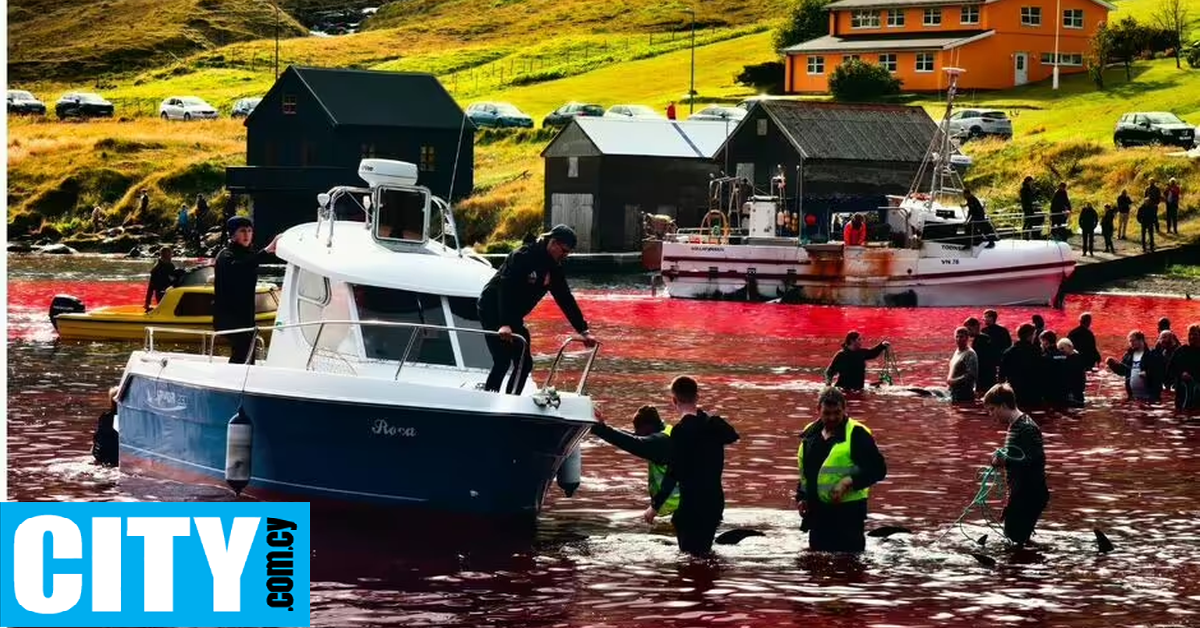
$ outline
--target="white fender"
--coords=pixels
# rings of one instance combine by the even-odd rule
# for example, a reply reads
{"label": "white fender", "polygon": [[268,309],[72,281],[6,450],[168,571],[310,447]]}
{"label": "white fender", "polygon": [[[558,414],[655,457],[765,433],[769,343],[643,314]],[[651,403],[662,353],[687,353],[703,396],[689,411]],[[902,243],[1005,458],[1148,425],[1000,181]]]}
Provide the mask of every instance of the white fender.
{"label": "white fender", "polygon": [[249,416],[240,405],[238,410],[227,424],[227,439],[225,477],[226,482],[238,495],[248,485],[251,475],[251,462],[253,435],[253,426]]}
{"label": "white fender", "polygon": [[558,471],[556,478],[557,484],[564,492],[567,497],[571,497],[578,488],[581,482],[582,466],[582,460],[580,448],[577,446],[564,460]]}

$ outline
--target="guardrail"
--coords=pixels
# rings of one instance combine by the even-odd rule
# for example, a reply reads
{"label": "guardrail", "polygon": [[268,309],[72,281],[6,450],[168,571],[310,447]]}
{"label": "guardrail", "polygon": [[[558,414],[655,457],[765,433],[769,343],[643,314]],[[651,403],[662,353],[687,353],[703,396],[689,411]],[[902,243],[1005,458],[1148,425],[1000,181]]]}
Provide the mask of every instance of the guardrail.
{"label": "guardrail", "polygon": [[[323,320],[291,323],[266,327],[250,327],[219,331],[147,326],[144,348],[147,352],[155,353],[155,331],[174,334],[197,335],[201,337],[201,354],[212,360],[217,338],[246,333],[254,333],[255,350],[264,345],[260,332],[265,331],[275,333],[284,330],[317,326],[318,330],[305,364],[305,370],[310,371],[319,346],[322,333],[327,325],[344,325],[354,327],[377,327],[406,328],[428,335],[439,332],[454,333],[468,333],[489,336],[500,336],[499,332],[490,330],[390,321]],[[542,388],[548,388],[551,384],[567,347],[574,342],[584,342],[582,338],[573,336],[563,343],[558,350]],[[599,342],[592,346],[575,393],[582,395],[588,377],[599,349]],[[393,381],[397,381],[404,366],[408,361],[419,334],[414,332],[409,338],[403,354],[398,362]],[[515,334],[508,340],[520,342],[509,375],[517,373],[525,348],[525,338]],[[349,363],[348,358],[361,362],[361,356],[349,356],[338,353],[337,357]]]}

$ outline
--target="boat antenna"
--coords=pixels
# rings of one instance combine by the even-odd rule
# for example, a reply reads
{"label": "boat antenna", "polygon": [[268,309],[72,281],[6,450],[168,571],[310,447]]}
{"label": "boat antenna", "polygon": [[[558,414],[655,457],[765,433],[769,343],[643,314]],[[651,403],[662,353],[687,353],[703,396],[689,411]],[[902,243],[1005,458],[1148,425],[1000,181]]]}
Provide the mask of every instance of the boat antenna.
{"label": "boat antenna", "polygon": [[[453,200],[454,186],[456,178],[458,165],[467,115],[463,112],[460,124],[460,128],[455,156],[454,165],[451,176],[450,187],[449,192],[447,196],[446,211],[451,213],[450,225],[456,225],[452,219],[453,209]],[[455,231],[456,248],[460,258],[463,256],[461,242],[459,242],[456,226]],[[443,239],[442,244],[445,245],[445,225],[443,225]]]}

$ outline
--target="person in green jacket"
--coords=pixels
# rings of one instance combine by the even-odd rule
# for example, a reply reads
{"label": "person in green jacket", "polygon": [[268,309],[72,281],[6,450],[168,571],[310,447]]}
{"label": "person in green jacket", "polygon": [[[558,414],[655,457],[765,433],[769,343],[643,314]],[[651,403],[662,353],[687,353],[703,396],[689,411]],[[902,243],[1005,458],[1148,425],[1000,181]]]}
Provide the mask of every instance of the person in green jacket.
{"label": "person in green jacket", "polygon": [[[666,465],[669,460],[671,443],[670,438],[671,426],[665,423],[654,406],[644,405],[638,410],[633,419],[634,433],[630,433],[607,425],[601,416],[597,415],[597,422],[591,428],[592,434],[622,450],[648,461],[648,493],[651,499],[660,491],[666,471]],[[673,514],[679,505],[679,491],[677,487],[658,512],[658,517]]]}

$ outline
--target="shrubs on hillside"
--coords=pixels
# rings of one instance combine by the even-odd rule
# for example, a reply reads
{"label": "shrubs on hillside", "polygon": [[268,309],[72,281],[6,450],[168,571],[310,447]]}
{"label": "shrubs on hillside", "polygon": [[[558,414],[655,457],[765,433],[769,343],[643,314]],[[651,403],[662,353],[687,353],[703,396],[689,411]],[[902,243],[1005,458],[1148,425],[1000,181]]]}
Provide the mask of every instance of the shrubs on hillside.
{"label": "shrubs on hillside", "polygon": [[754,88],[758,92],[764,92],[770,94],[780,94],[784,92],[785,74],[785,68],[783,62],[771,61],[766,63],[748,65],[744,66],[743,71],[734,77],[736,83]]}
{"label": "shrubs on hillside", "polygon": [[1191,44],[1191,46],[1186,49],[1185,58],[1190,67],[1194,69],[1200,69],[1200,41],[1196,41]]}
{"label": "shrubs on hillside", "polygon": [[901,87],[901,80],[892,75],[888,70],[877,64],[867,63],[857,59],[850,59],[835,68],[829,80],[829,89],[835,100],[843,102],[865,102],[879,100],[899,94]]}
{"label": "shrubs on hillside", "polygon": [[777,50],[829,34],[829,13],[826,7],[830,0],[797,0],[790,13],[786,22],[774,33],[773,42]]}

